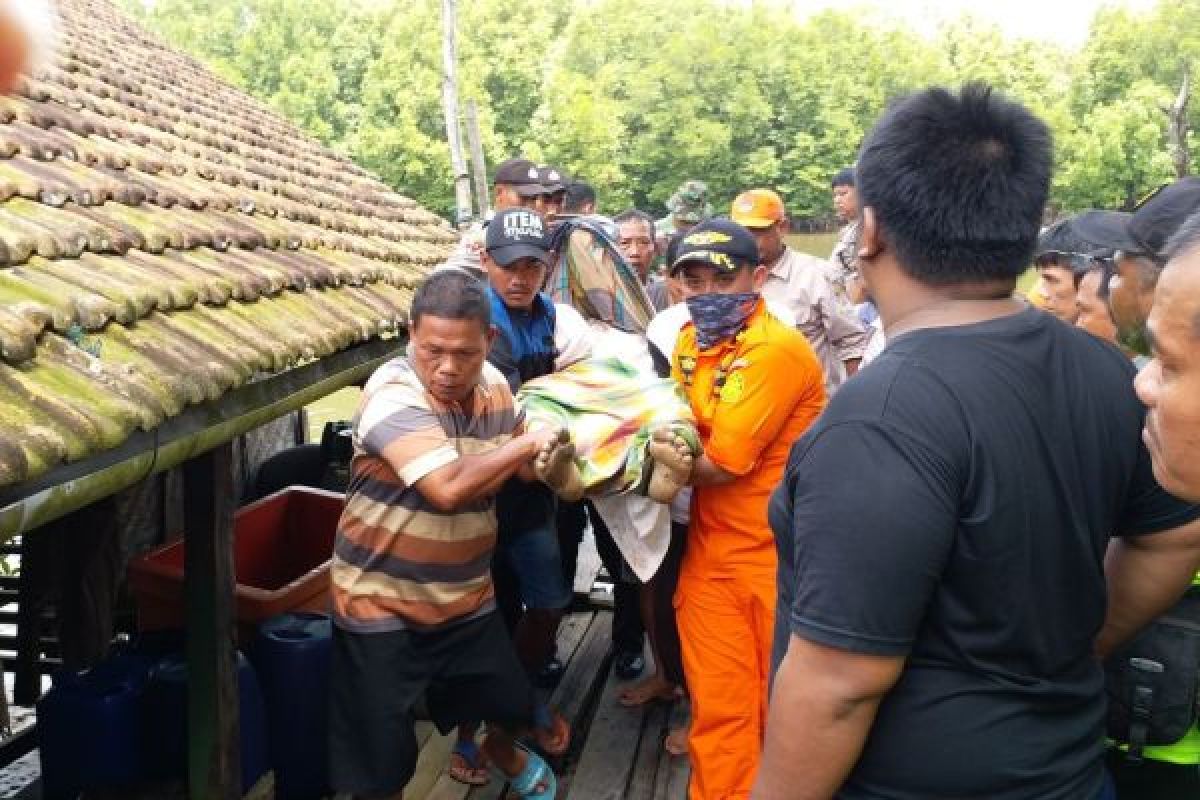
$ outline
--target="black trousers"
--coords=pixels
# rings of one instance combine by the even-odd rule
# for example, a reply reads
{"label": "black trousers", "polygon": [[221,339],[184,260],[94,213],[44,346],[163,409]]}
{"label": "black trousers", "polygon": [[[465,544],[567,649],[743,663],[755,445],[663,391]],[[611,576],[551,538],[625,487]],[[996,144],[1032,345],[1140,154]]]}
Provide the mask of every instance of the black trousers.
{"label": "black trousers", "polygon": [[639,585],[631,569],[626,563],[609,530],[593,505],[584,500],[587,507],[587,515],[591,522],[599,556],[607,572],[614,582],[613,647],[615,651],[641,653],[643,649],[645,630],[641,617],[639,601]]}

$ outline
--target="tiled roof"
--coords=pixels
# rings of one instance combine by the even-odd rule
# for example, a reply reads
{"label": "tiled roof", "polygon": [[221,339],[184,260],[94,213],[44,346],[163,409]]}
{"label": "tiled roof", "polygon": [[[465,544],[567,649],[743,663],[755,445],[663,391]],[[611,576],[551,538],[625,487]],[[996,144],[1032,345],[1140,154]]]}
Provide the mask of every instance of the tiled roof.
{"label": "tiled roof", "polygon": [[211,400],[255,377],[341,350],[402,325],[414,282],[445,256],[457,237],[444,222],[207,71],[200,63],[157,42],[105,0],[58,0],[62,37],[56,60],[22,81],[16,96],[0,97],[0,486],[18,483],[120,443],[138,429],[148,430],[192,404]]}

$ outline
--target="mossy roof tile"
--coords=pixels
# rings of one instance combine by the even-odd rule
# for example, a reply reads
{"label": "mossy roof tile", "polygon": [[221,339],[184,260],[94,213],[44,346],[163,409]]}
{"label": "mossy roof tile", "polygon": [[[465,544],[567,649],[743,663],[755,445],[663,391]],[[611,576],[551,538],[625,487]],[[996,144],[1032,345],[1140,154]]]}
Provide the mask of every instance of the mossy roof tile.
{"label": "mossy roof tile", "polygon": [[34,479],[64,462],[78,460],[119,444],[137,430],[150,430],[191,405],[214,399],[247,382],[404,327],[413,288],[431,266],[444,259],[457,236],[442,220],[206,70],[198,61],[164,46],[105,0],[56,0],[61,26],[57,57],[20,81],[16,94],[0,98],[0,487]]}

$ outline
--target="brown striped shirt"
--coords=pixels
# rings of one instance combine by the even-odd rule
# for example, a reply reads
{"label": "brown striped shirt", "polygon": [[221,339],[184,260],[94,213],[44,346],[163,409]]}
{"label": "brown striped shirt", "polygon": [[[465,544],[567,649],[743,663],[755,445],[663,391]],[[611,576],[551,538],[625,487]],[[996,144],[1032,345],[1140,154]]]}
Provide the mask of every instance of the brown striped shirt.
{"label": "brown striped shirt", "polygon": [[[379,368],[368,383],[354,421],[354,455],[345,509],[339,522],[332,568],[335,622],[345,629],[363,633],[410,629],[430,630],[494,610],[490,565],[497,529],[493,499],[482,500],[450,513],[439,511],[412,486],[422,478],[462,456],[486,452],[507,443],[521,423],[507,382],[497,369],[486,363],[475,397],[474,417],[435,401],[425,390],[406,358],[400,357]],[[384,448],[389,448],[394,462],[383,459]]]}

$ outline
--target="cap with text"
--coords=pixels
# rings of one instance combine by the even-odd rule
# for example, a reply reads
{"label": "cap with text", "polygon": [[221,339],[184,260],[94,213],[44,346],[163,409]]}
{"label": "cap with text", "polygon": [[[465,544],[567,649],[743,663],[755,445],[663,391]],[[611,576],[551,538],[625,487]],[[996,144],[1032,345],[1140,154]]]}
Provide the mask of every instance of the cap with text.
{"label": "cap with text", "polygon": [[521,258],[533,258],[547,266],[551,264],[547,227],[541,215],[534,211],[526,209],[506,209],[496,213],[486,228],[485,248],[489,257],[501,267],[508,267]]}
{"label": "cap with text", "polygon": [[680,241],[677,252],[670,268],[671,274],[675,274],[688,264],[701,264],[716,267],[719,271],[732,272],[745,266],[756,266],[759,262],[758,247],[753,235],[744,227],[727,218],[718,217],[703,221],[686,233]]}

